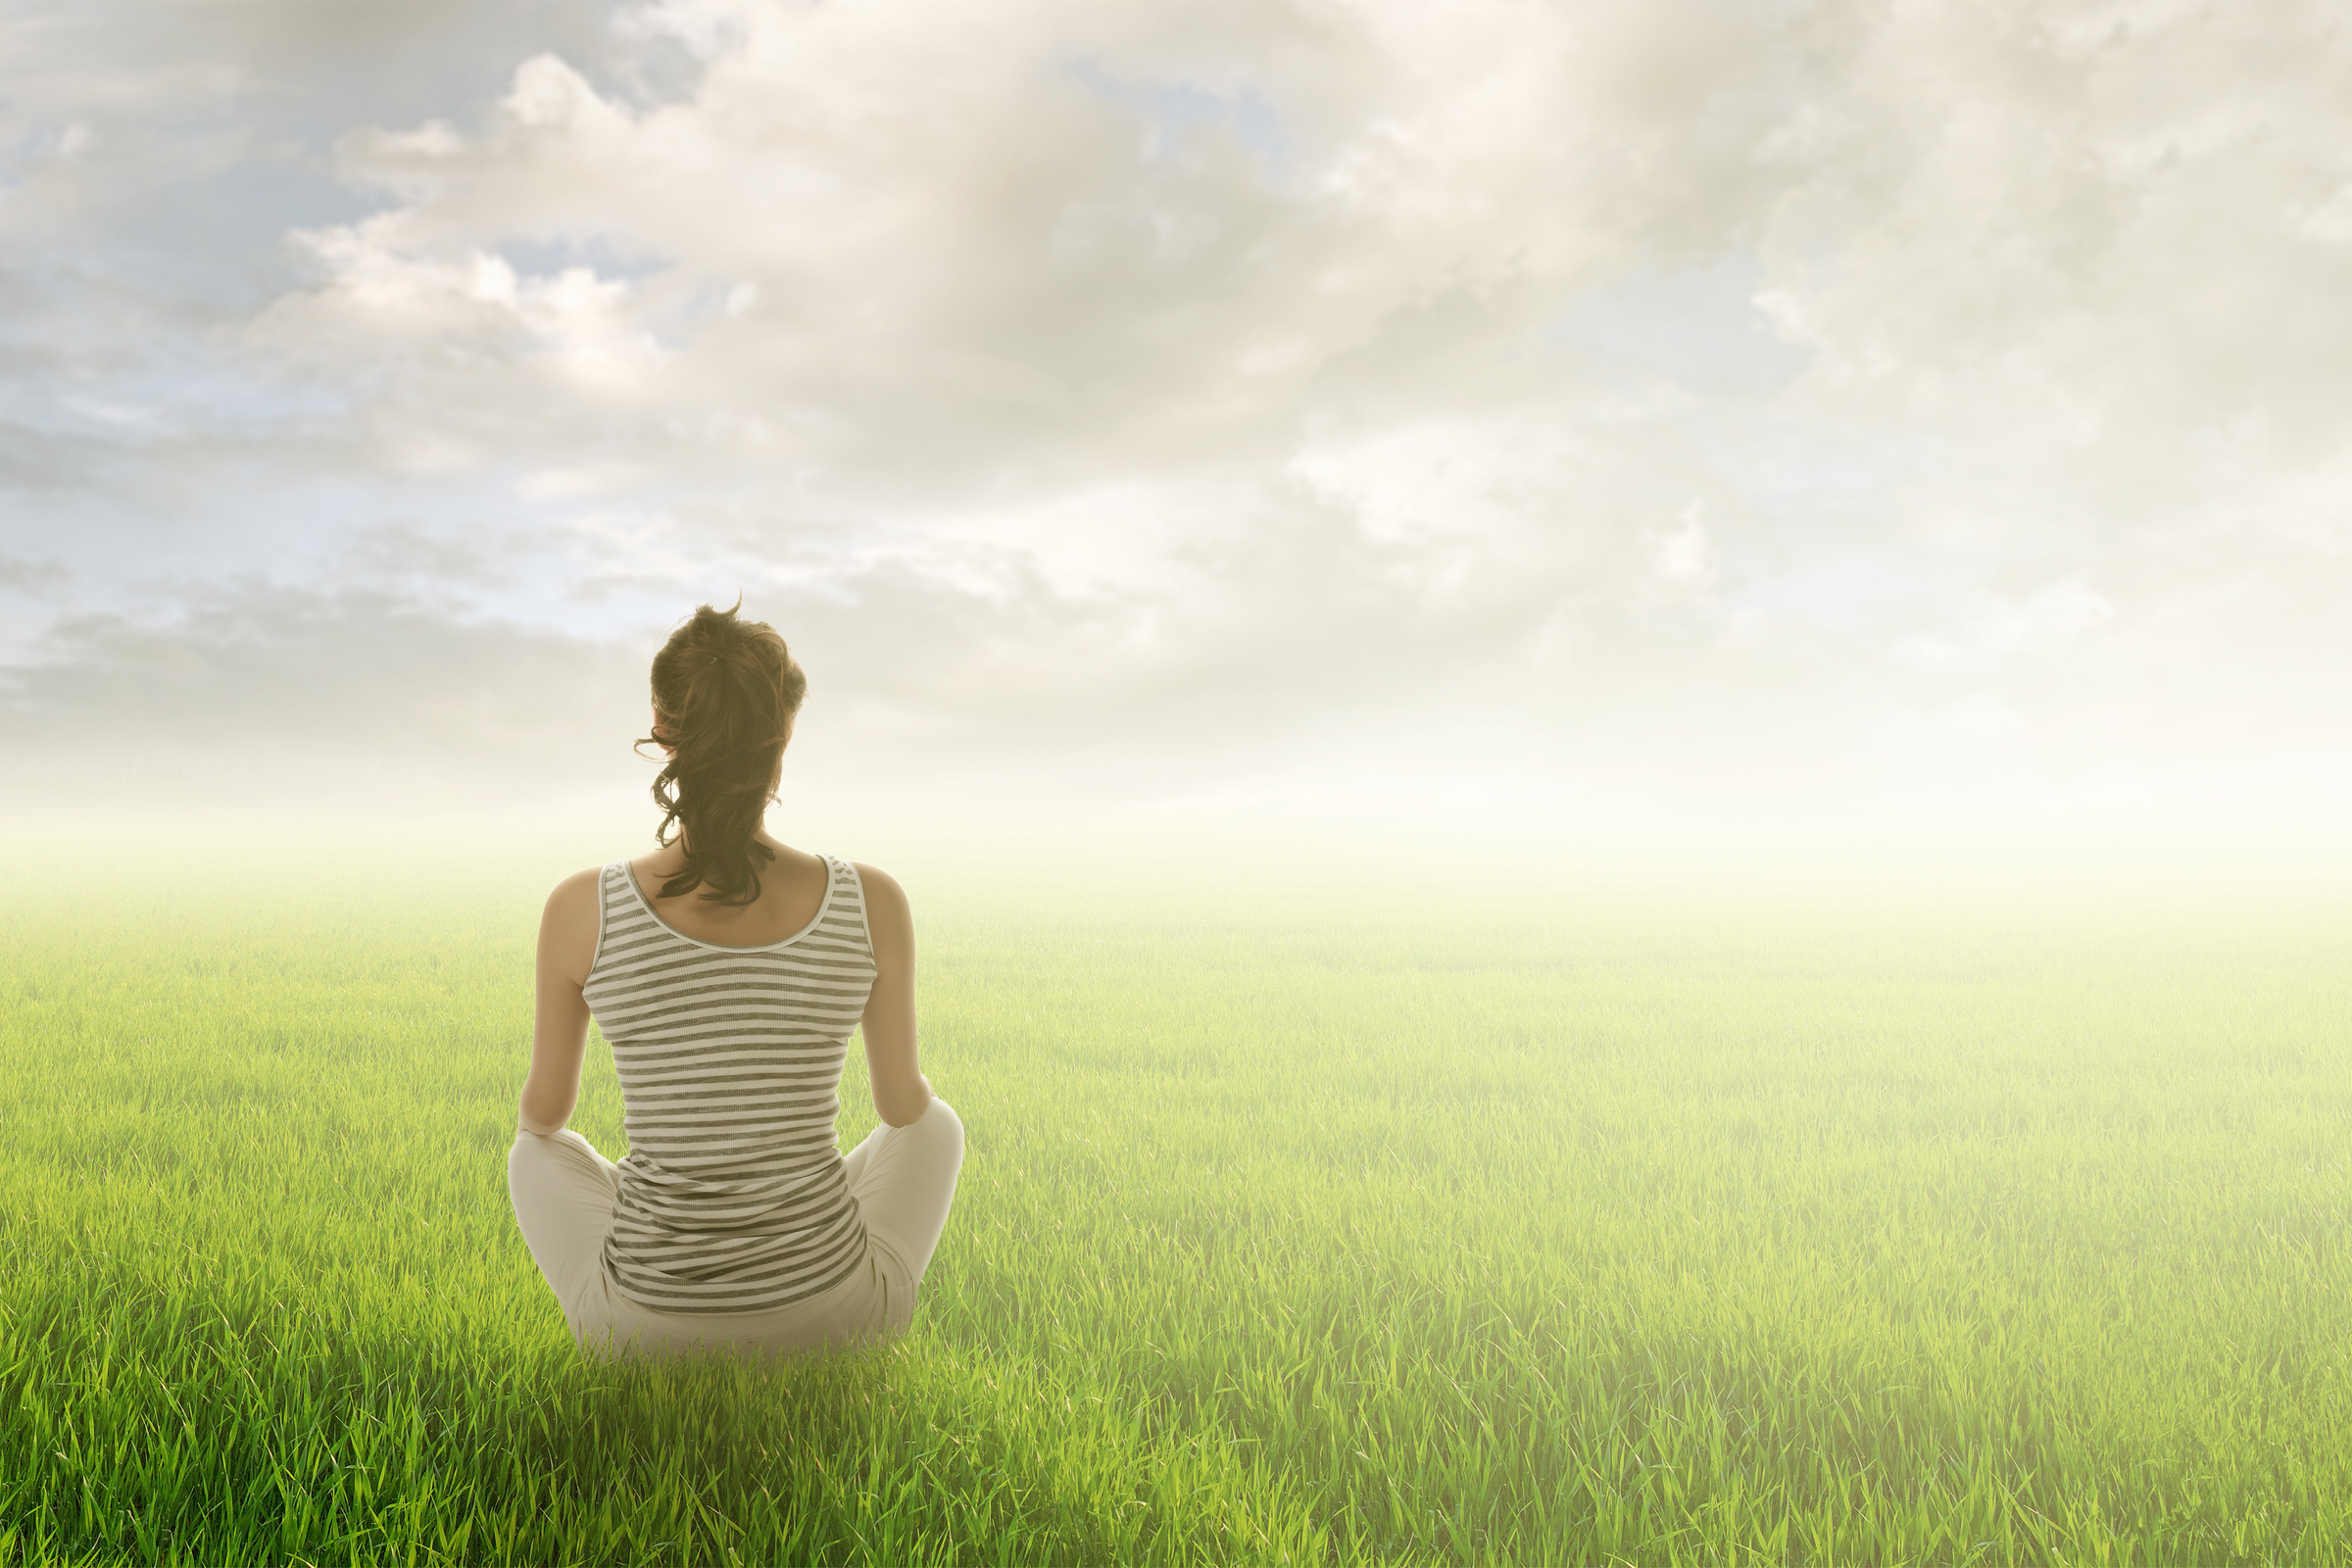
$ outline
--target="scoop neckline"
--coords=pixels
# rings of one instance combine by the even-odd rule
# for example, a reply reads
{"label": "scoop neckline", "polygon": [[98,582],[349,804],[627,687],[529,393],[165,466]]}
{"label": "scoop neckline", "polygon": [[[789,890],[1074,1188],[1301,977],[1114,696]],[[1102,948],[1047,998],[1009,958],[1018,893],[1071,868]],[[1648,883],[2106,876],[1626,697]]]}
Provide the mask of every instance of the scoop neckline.
{"label": "scoop neckline", "polygon": [[633,895],[646,913],[661,929],[681,941],[700,947],[723,953],[752,953],[770,952],[793,945],[809,934],[821,923],[834,901],[836,882],[832,858],[819,854],[826,870],[825,892],[817,911],[806,925],[792,936],[770,944],[742,946],[714,943],[693,937],[672,926],[658,913],[636,878],[632,863],[625,858],[618,864]]}

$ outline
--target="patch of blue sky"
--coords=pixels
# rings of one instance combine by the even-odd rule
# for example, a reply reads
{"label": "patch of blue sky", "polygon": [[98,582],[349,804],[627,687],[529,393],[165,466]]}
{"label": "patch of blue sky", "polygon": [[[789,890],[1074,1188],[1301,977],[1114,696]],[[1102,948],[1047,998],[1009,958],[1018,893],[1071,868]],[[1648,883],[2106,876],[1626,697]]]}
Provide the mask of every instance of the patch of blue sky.
{"label": "patch of blue sky", "polygon": [[[20,122],[21,127],[13,137],[0,137],[0,159],[13,159],[21,162],[43,161],[69,154],[87,133],[85,122],[52,113],[34,122]],[[17,101],[0,96],[0,117],[14,117],[21,109]]]}
{"label": "patch of blue sky", "polygon": [[1754,299],[1765,279],[1753,253],[1732,252],[1696,265],[1643,270],[1577,296],[1543,329],[1544,347],[1572,356],[1583,371],[1639,385],[1666,382],[1688,394],[1689,402],[1668,414],[1703,468],[1736,495],[1744,525],[1705,516],[1726,600],[1779,619],[1856,639],[1883,633],[1951,592],[1962,564],[1924,546],[1896,520],[1907,511],[1902,492],[1916,474],[1942,457],[1911,433],[1832,419],[1781,398],[1809,364],[1807,351],[1781,338]]}
{"label": "patch of blue sky", "polygon": [[248,575],[302,581],[332,573],[334,558],[388,501],[382,481],[297,476],[262,455],[190,455],[182,470],[163,479],[148,473],[121,486],[80,488],[49,514],[63,525],[49,532],[41,554],[70,573],[71,589],[58,597],[73,609],[92,593],[127,612],[141,612],[182,602],[192,589]]}
{"label": "patch of blue sky", "polygon": [[585,268],[606,281],[632,281],[663,271],[673,264],[668,257],[621,246],[603,233],[512,238],[501,241],[499,252],[520,276],[553,276],[569,270]]}
{"label": "patch of blue sky", "polygon": [[[290,378],[248,367],[169,329],[169,323],[154,323],[140,357],[73,364],[65,347],[33,361],[32,374],[0,375],[0,418],[21,429],[49,437],[86,439],[123,448],[197,441],[220,443],[264,442],[323,429],[348,416],[359,399],[355,386],[320,377]],[[19,338],[18,347],[39,347]]]}
{"label": "patch of blue sky", "polygon": [[1717,403],[1693,409],[1681,422],[1698,460],[1738,497],[1743,523],[1713,530],[1726,597],[1777,620],[1806,625],[1835,635],[1863,637],[1882,632],[1980,576],[1978,564],[1925,545],[1905,520],[1916,500],[1906,496],[1918,473],[1945,456],[1913,433],[1868,427],[1764,402]]}
{"label": "patch of blue sky", "polygon": [[1146,159],[1171,158],[1194,132],[1217,126],[1228,127],[1239,142],[1261,159],[1269,173],[1279,175],[1288,168],[1291,145],[1285,122],[1276,108],[1251,86],[1221,90],[1192,82],[1118,76],[1091,61],[1080,61],[1068,68],[1072,77],[1093,94],[1135,114],[1148,129],[1144,152]]}
{"label": "patch of blue sky", "polygon": [[189,177],[159,180],[124,199],[90,205],[71,240],[74,252],[55,269],[100,290],[122,287],[152,297],[239,315],[255,311],[300,284],[310,266],[283,238],[288,232],[355,221],[385,206],[380,195],[356,190],[297,159],[239,162]]}
{"label": "patch of blue sky", "polygon": [[60,616],[54,606],[16,589],[0,585],[0,703],[5,703],[11,695],[5,677],[11,672],[30,669],[43,662],[44,639]]}
{"label": "patch of blue sky", "polygon": [[1779,390],[1805,368],[1806,352],[1781,339],[1754,300],[1762,281],[1762,268],[1752,253],[1733,252],[1702,265],[1639,270],[1607,285],[1577,294],[1542,332],[1546,346],[1567,350],[1602,373],[1670,380],[1702,397],[1764,395]]}
{"label": "patch of blue sky", "polygon": [[1709,469],[1725,478],[1761,516],[1786,520],[1805,531],[1828,532],[1853,528],[1864,531],[1887,514],[1889,498],[1928,462],[1946,455],[1915,431],[1863,425],[1812,410],[1772,402],[1697,404],[1682,419],[1682,429]]}

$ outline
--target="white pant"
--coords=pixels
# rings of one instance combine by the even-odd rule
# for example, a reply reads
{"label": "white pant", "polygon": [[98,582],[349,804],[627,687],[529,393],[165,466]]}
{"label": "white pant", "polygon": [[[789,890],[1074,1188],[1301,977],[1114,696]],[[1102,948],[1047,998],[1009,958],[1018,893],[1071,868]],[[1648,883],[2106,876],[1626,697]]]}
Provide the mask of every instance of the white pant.
{"label": "white pant", "polygon": [[547,1137],[519,1129],[509,1161],[511,1197],[525,1243],[561,1305],[576,1343],[590,1353],[667,1355],[697,1348],[750,1351],[789,1351],[838,1347],[901,1334],[911,1320],[917,1286],[938,1244],[953,1199],[963,1149],[962,1125],[949,1104],[934,1096],[922,1115],[906,1127],[879,1126],[843,1160],[850,1194],[858,1205],[871,1243],[867,1255],[843,1282],[814,1297],[781,1307],[748,1313],[679,1314],[647,1308],[613,1290],[602,1267],[602,1249],[618,1197],[618,1169],[571,1128]]}

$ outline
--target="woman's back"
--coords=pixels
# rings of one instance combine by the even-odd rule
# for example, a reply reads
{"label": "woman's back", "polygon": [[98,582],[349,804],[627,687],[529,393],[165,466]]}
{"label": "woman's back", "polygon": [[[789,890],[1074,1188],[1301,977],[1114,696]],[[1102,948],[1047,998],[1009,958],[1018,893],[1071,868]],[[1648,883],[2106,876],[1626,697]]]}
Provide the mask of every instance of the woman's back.
{"label": "woman's back", "polygon": [[[904,891],[880,869],[791,849],[764,831],[807,680],[774,628],[704,605],[665,641],[651,669],[653,735],[665,760],[653,787],[662,852],[566,876],[551,894],[540,924],[531,1068],[522,1090],[508,1178],[522,1235],[579,1344],[651,1354],[726,1345],[779,1351],[848,1344],[904,1331],[947,1220],[963,1152],[963,1126],[921,1072],[917,1048],[913,922]],[[613,1051],[632,1152],[616,1166],[570,1127],[592,1013]],[[845,1157],[836,1147],[839,1079],[851,1033],[860,1029],[878,1126]]]}
{"label": "woman's back", "polygon": [[[850,862],[823,858],[823,887],[802,926],[770,941],[714,943],[663,918],[627,861],[601,872],[599,948],[581,992],[614,1053],[630,1145],[603,1261],[615,1290],[644,1306],[674,1313],[740,1313],[785,1305],[830,1289],[865,1258],[866,1234],[845,1180],[834,1130],[842,1060],[877,976],[860,879]],[[781,878],[776,897],[716,920],[730,937],[761,937],[808,905]]]}

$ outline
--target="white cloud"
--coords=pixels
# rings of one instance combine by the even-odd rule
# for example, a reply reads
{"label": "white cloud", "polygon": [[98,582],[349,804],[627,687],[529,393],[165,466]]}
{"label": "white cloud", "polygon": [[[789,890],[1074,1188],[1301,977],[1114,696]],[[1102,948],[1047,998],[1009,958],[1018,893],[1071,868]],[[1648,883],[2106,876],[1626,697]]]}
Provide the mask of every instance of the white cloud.
{"label": "white cloud", "polygon": [[1656,548],[1658,569],[1668,578],[1686,581],[1702,581],[1710,575],[1712,551],[1711,544],[1702,520],[1703,507],[1694,502],[1682,513],[1675,528],[1660,538]]}

